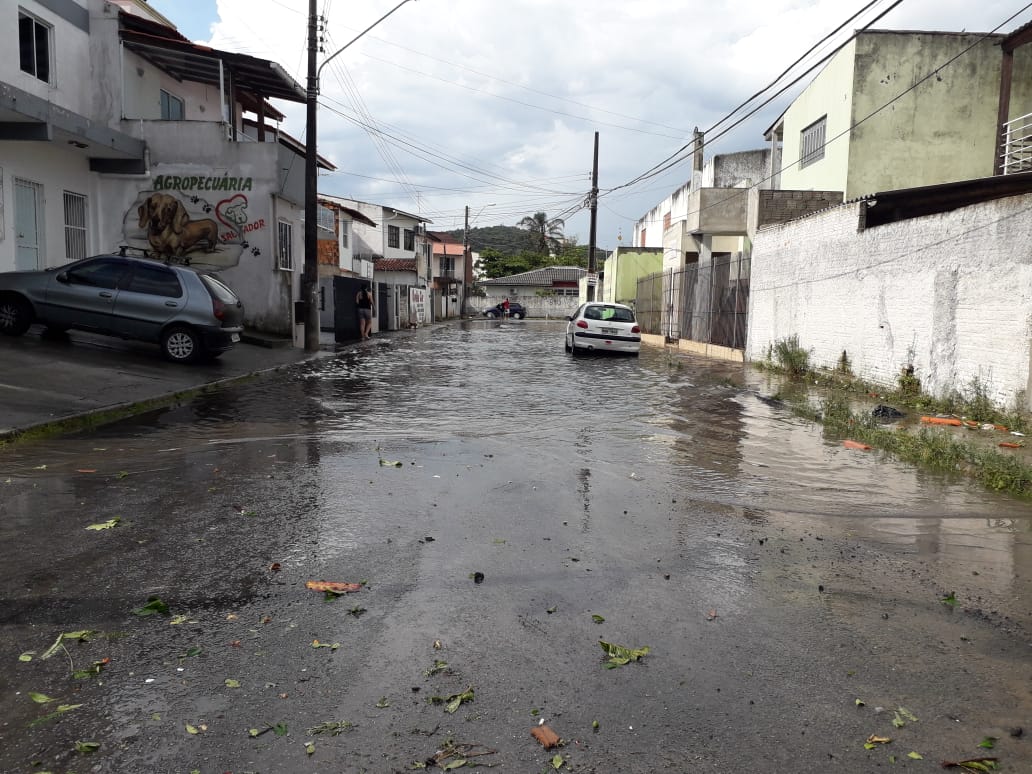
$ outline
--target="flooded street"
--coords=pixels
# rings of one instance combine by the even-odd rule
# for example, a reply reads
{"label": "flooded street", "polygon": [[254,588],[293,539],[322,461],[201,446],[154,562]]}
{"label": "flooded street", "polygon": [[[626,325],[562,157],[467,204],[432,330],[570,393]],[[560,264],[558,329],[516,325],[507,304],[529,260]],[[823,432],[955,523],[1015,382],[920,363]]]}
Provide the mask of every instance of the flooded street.
{"label": "flooded street", "polygon": [[[276,375],[79,435],[20,445],[0,453],[0,536],[7,551],[0,575],[0,770],[15,772],[407,772],[452,743],[476,743],[494,752],[467,761],[515,772],[572,772],[854,772],[938,769],[940,761],[999,756],[1002,771],[1032,771],[1032,508],[961,479],[923,472],[872,453],[852,451],[764,398],[778,391],[767,376],[743,367],[646,347],[639,358],[570,358],[558,322],[471,322],[379,338]],[[606,670],[599,640],[650,651],[641,661]],[[307,580],[365,583],[362,589],[331,601],[304,587]],[[567,744],[547,752],[529,733],[543,719]],[[472,688],[476,697],[450,712],[430,697],[453,698]],[[134,615],[153,596],[168,604],[169,615]],[[61,633],[85,631],[48,658],[41,658]],[[338,735],[308,731],[339,722]],[[76,751],[76,741],[100,744],[94,752]],[[863,746],[871,734],[893,740]]]}

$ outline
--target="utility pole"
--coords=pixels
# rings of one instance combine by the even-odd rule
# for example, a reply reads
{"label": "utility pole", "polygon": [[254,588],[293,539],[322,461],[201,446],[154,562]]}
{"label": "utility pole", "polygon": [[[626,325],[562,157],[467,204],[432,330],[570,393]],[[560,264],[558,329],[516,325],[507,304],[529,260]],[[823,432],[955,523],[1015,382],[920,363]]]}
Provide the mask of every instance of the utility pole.
{"label": "utility pole", "polygon": [[469,294],[472,283],[472,266],[470,258],[469,243],[469,205],[465,205],[465,222],[463,234],[463,305],[460,314],[469,314]]}
{"label": "utility pole", "polygon": [[594,284],[589,280],[587,288],[587,302],[596,300],[597,271],[595,254],[596,246],[597,220],[598,176],[599,133],[597,130],[594,134],[594,146],[592,180],[592,186],[589,198],[590,214],[588,269],[589,278],[594,278]]}
{"label": "utility pole", "polygon": [[318,46],[318,20],[315,0],[309,0],[308,41],[308,59],[306,105],[307,110],[306,125],[304,257],[301,293],[302,307],[304,311],[304,349],[308,352],[318,351],[320,335],[319,312],[317,301],[318,287],[318,228],[317,145],[317,106],[318,84],[317,58]]}
{"label": "utility pole", "polygon": [[317,66],[317,54],[319,50],[317,0],[309,0],[308,31],[308,58],[306,99],[305,192],[305,241],[301,296],[305,315],[305,350],[311,352],[318,351],[320,334],[318,300],[318,228],[317,105],[319,78],[322,68],[410,0],[401,0],[393,8],[370,25]]}

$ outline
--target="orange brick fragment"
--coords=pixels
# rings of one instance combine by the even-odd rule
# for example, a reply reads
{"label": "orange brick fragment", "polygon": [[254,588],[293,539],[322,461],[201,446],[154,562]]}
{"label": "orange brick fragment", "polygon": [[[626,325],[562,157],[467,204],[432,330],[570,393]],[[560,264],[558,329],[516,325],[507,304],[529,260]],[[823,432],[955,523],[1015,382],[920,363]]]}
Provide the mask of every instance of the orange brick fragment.
{"label": "orange brick fragment", "polygon": [[541,743],[545,749],[550,749],[557,746],[560,741],[560,737],[550,728],[546,725],[542,725],[536,727],[531,730],[531,735]]}

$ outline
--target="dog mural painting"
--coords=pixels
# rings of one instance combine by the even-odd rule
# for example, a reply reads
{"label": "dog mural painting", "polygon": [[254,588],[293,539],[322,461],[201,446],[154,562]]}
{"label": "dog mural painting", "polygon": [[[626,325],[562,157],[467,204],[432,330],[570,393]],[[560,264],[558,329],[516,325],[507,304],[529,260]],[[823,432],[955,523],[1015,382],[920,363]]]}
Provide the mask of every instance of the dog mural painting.
{"label": "dog mural painting", "polygon": [[[266,229],[265,218],[254,218],[249,211],[249,199],[243,191],[250,190],[250,178],[213,178],[161,175],[156,178],[153,189],[141,191],[124,215],[123,224],[124,244],[162,258],[219,269],[238,266],[244,255],[259,256],[262,250],[248,241],[255,233]],[[225,191],[223,195],[211,196],[209,192]]]}

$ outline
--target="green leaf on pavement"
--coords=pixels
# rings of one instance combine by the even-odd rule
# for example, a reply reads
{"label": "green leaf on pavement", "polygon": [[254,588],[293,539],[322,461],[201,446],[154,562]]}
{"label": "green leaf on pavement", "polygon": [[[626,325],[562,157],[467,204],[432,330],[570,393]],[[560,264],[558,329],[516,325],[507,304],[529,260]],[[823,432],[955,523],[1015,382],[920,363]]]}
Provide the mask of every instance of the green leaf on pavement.
{"label": "green leaf on pavement", "polygon": [[954,592],[950,592],[950,593],[942,598],[942,603],[951,606],[956,606],[958,603]]}
{"label": "green leaf on pavement", "polygon": [[551,763],[553,769],[558,770],[564,765],[565,761],[562,755],[557,754],[552,758]]}
{"label": "green leaf on pavement", "polygon": [[998,737],[987,736],[979,743],[978,747],[988,749],[993,749]]}
{"label": "green leaf on pavement", "polygon": [[314,754],[315,750],[315,746],[313,742],[308,742],[305,747],[306,754],[310,756]]}
{"label": "green leaf on pavement", "polygon": [[452,761],[446,764],[442,767],[442,771],[448,771],[457,769],[463,767],[467,764],[467,760],[461,758]]}
{"label": "green leaf on pavement", "polygon": [[908,753],[907,757],[914,760],[923,760],[923,756],[915,751],[912,751]]}
{"label": "green leaf on pavement", "polygon": [[157,596],[149,596],[146,604],[139,608],[133,609],[132,614],[142,617],[150,616],[156,614],[168,616],[170,612],[168,605]]}
{"label": "green leaf on pavement", "polygon": [[185,724],[185,729],[188,734],[192,735],[196,735],[200,733],[198,728],[190,724]]}
{"label": "green leaf on pavement", "polygon": [[118,525],[121,519],[120,517],[115,517],[104,522],[89,525],[84,529],[89,530],[97,531],[111,529]]}
{"label": "green leaf on pavement", "polygon": [[597,624],[601,624],[605,622],[605,619],[602,615],[594,614],[590,617],[592,617],[593,622]]}
{"label": "green leaf on pavement", "polygon": [[93,752],[100,748],[100,743],[94,742],[74,741],[76,751],[82,754],[88,754]]}
{"label": "green leaf on pavement", "polygon": [[278,736],[284,736],[288,734],[288,728],[286,723],[277,723],[273,728],[274,733]]}
{"label": "green leaf on pavement", "polygon": [[51,702],[56,699],[49,697],[44,694],[36,692],[29,692],[28,694],[31,699],[36,703],[43,704]]}
{"label": "green leaf on pavement", "polygon": [[631,662],[640,660],[650,652],[650,648],[646,646],[639,648],[629,648],[600,640],[599,644],[608,658],[605,664],[606,668],[612,669],[625,665]]}
{"label": "green leaf on pavement", "polygon": [[385,695],[374,705],[378,708],[386,708],[390,706],[389,700]]}
{"label": "green leaf on pavement", "polygon": [[19,655],[18,660],[21,662],[32,662],[33,658],[37,651],[26,651]]}
{"label": "green leaf on pavement", "polygon": [[240,688],[241,684],[237,679],[231,679],[228,678],[224,681],[227,688]]}

